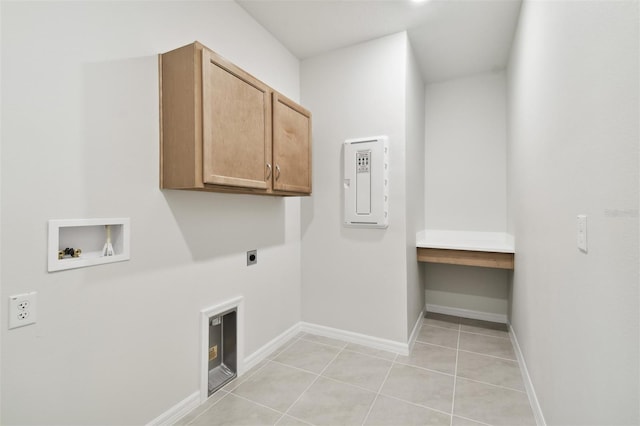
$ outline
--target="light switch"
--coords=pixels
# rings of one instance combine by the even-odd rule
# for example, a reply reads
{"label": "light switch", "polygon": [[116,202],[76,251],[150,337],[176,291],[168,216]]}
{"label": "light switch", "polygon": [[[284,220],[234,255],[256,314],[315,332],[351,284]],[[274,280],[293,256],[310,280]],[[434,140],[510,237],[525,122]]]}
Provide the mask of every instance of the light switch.
{"label": "light switch", "polygon": [[588,252],[587,245],[587,215],[577,215],[577,247],[582,251],[586,253]]}

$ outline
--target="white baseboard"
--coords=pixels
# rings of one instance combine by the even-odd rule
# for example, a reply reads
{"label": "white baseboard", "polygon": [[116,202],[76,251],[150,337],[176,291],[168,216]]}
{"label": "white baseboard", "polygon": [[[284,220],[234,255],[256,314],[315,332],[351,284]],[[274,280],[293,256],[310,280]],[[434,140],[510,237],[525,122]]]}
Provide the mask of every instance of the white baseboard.
{"label": "white baseboard", "polygon": [[466,318],[482,320],[506,324],[508,319],[506,314],[500,314],[484,312],[444,306],[438,305],[426,304],[426,311],[428,312],[444,314]]}
{"label": "white baseboard", "polygon": [[239,372],[239,376],[253,367],[265,359],[277,349],[292,338],[301,331],[301,323],[297,323],[287,330],[268,342],[259,349],[244,359],[244,371]]}
{"label": "white baseboard", "polygon": [[516,355],[519,364],[525,387],[536,422],[537,426],[546,426],[546,422],[540,405],[536,395],[532,380],[528,372],[524,358],[517,340],[516,334],[510,324],[508,324],[509,333]]}
{"label": "white baseboard", "polygon": [[172,425],[200,405],[200,392],[196,391],[183,400],[178,403],[162,414],[148,423],[147,426],[157,426]]}
{"label": "white baseboard", "polygon": [[425,315],[426,311],[426,305],[420,313],[415,323],[412,331],[409,337],[408,345],[408,349],[409,353],[412,351],[419,332],[421,327],[422,321]]}
{"label": "white baseboard", "polygon": [[367,346],[372,348],[384,350],[397,353],[405,356],[409,354],[409,345],[405,343],[384,339],[362,334],[333,328],[309,323],[302,322],[300,331],[307,332],[313,334],[345,341],[351,343]]}
{"label": "white baseboard", "polygon": [[[410,344],[403,343],[362,334],[329,327],[305,322],[299,322],[264,345],[244,360],[245,372],[265,359],[276,350],[299,333],[303,332],[336,339],[377,349],[384,350],[408,356]],[[424,316],[424,310],[417,320],[411,336],[410,343],[415,342],[421,321]],[[239,375],[244,374],[243,370]]]}

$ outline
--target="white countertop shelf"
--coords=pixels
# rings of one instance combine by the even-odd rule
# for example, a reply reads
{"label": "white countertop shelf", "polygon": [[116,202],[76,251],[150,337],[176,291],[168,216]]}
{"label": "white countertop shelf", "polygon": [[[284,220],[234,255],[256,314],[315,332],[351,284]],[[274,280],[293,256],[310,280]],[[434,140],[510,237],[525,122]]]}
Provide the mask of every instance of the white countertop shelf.
{"label": "white countertop shelf", "polygon": [[424,230],[417,233],[416,238],[416,246],[419,248],[426,248],[459,250],[489,252],[506,253],[515,253],[514,242],[514,238],[510,234],[499,232],[484,232],[462,231],[440,230]]}
{"label": "white countertop shelf", "polygon": [[514,269],[514,240],[512,236],[506,233],[492,232],[480,232],[437,230],[424,230],[416,234],[417,259],[419,262],[448,264],[506,269]]}

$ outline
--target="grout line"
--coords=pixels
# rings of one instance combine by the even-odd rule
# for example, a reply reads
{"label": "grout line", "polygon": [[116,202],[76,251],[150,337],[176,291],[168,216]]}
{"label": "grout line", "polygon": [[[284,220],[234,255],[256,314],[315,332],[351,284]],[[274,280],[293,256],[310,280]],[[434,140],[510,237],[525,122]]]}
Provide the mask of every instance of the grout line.
{"label": "grout line", "polygon": [[416,343],[435,346],[455,351],[458,349],[453,347],[440,345],[434,343],[417,340],[416,339]]}
{"label": "grout line", "polygon": [[438,371],[425,368],[413,365],[403,363],[398,361],[399,355],[398,353],[392,361],[392,363],[382,384],[379,388],[378,392],[363,423],[364,424],[370,415],[373,406],[377,400],[379,396],[383,396],[397,401],[436,412],[447,415],[451,416],[451,414],[447,412],[428,406],[416,403],[412,401],[405,400],[401,398],[395,396],[389,395],[382,393],[382,390],[387,381],[392,369],[394,365],[398,365],[412,367],[431,372],[435,373],[439,373],[444,375],[451,376],[450,374],[444,373]]}
{"label": "grout line", "polygon": [[460,376],[461,379],[481,384],[498,388],[505,390],[507,390],[526,394],[526,390],[521,390],[505,386],[493,384],[493,383],[478,380],[469,378],[462,376]]}
{"label": "grout line", "polygon": [[403,363],[405,362],[396,361],[395,364],[414,368],[433,373],[441,374],[442,375],[451,377],[455,377],[455,370],[454,373],[448,373],[436,370],[431,369],[424,367],[411,364]]}
{"label": "grout line", "polygon": [[471,331],[460,330],[461,334],[462,333],[477,335],[485,337],[490,337],[498,339],[509,340],[509,337],[507,332],[504,333],[507,333],[506,337],[492,335],[484,333],[479,332]]}
{"label": "grout line", "polygon": [[[339,354],[323,369],[320,374],[285,364],[275,361],[271,362],[303,372],[318,376],[305,391],[309,389],[321,376],[324,379],[362,390],[367,392],[377,392],[375,397],[368,411],[363,423],[368,419],[375,403],[380,395],[398,401],[434,411],[451,416],[453,416],[452,412],[446,412],[427,405],[417,403],[394,396],[382,393],[382,390],[389,376],[394,365],[399,365],[420,368],[418,369],[442,374],[454,377],[454,396],[455,394],[455,380],[458,376],[435,371],[402,363],[396,361],[384,360],[391,362],[390,366],[383,381],[377,391],[372,390],[355,384],[343,381],[335,378],[322,375]],[[516,389],[497,385],[486,382],[460,377],[466,380],[471,381],[507,390],[519,392],[523,392]],[[298,419],[303,422],[309,423],[290,414],[288,414],[288,410],[282,414]],[[252,402],[255,402],[249,398],[243,397],[245,399]],[[296,400],[291,406],[295,405]],[[279,411],[272,408],[272,410]]]}
{"label": "grout line", "polygon": [[502,360],[507,361],[518,363],[519,362],[515,359],[501,357],[484,353],[476,352],[464,349],[459,349],[459,351],[483,356]]}
{"label": "grout line", "polygon": [[[315,379],[312,382],[298,397],[285,411],[281,417],[281,418],[288,414],[291,409],[303,396],[318,380],[321,376],[326,370],[337,358],[344,350],[343,348],[329,361],[319,374],[317,374]],[[280,419],[277,420],[280,421]]]}
{"label": "grout line", "polygon": [[[284,412],[279,411],[258,402],[233,392],[242,384],[243,384],[271,363],[291,368],[308,374],[317,375],[317,373],[297,367],[286,364],[275,360],[276,357],[285,352],[294,344],[302,339],[302,337],[297,337],[292,339],[280,348],[281,350],[274,355],[272,354],[273,358],[266,358],[263,365],[250,375],[246,377],[244,381],[237,386],[232,390],[228,392],[245,400],[267,408],[281,414],[275,424],[282,420],[287,413],[288,409]],[[301,419],[299,419],[293,416],[289,416],[304,423],[311,424]],[[318,377],[317,376],[311,384],[315,383]]]}
{"label": "grout line", "polygon": [[[345,347],[344,348],[340,348],[336,346],[327,345],[323,343],[319,343],[317,344],[329,347],[333,349],[338,349],[341,351],[345,351],[354,353],[385,361],[393,362],[398,356],[398,354],[394,352],[386,351],[380,349],[381,351],[388,352],[393,355],[393,359],[386,358],[379,356],[370,354]],[[315,374],[319,374],[314,371],[306,370],[302,368],[293,366],[276,360],[277,359],[273,358],[268,360],[289,367],[296,368],[300,370],[309,372]],[[318,343],[307,339],[306,341],[312,343]],[[447,348],[447,349],[455,350],[451,348]],[[281,353],[285,351],[279,352]]]}
{"label": "grout line", "polygon": [[[226,392],[228,394],[218,400],[212,406],[216,405],[219,401],[226,397],[230,395],[246,401],[261,407],[277,413],[281,415],[275,423],[276,425],[286,414],[281,411],[263,404],[254,400],[241,395],[230,392]],[[288,415],[291,417],[304,423],[311,425],[311,423],[298,418],[294,416]],[[200,417],[201,413],[198,417]],[[204,410],[207,411],[209,410]]]}
{"label": "grout line", "polygon": [[316,375],[320,375],[320,373],[319,373],[299,367],[284,363],[280,361],[274,360],[270,360],[270,362],[286,367],[303,372],[309,374]]}
{"label": "grout line", "polygon": [[396,363],[397,355],[396,356],[393,361],[392,360],[388,370],[382,382],[377,391],[377,394],[380,394],[383,388],[386,383],[395,363]]}
{"label": "grout line", "polygon": [[380,395],[386,398],[392,399],[401,402],[421,408],[427,409],[431,411],[437,412],[448,416],[452,415],[448,412],[437,409],[423,404],[415,403],[417,402],[408,401],[398,397],[382,393]]}
{"label": "grout line", "polygon": [[286,416],[290,417],[300,422],[306,424],[304,425],[314,426],[316,426],[309,422],[289,414],[284,414],[284,412],[280,419],[277,420],[275,424],[276,425]]}
{"label": "grout line", "polygon": [[[261,366],[257,368],[254,367],[255,370],[248,374],[249,372],[245,373],[242,377],[236,377],[235,379],[216,391],[215,393],[221,392],[225,394],[215,401],[209,407],[205,409],[187,424],[191,424],[198,418],[208,411],[226,397],[247,381],[258,373],[263,369],[271,362],[272,362],[269,358],[265,358],[262,362]],[[295,338],[285,344],[281,352],[285,350],[292,344],[292,341],[299,340],[298,338]],[[231,389],[227,390],[226,388],[230,386],[230,385],[236,381],[236,385]],[[235,392],[233,395],[238,396]],[[210,398],[211,396],[207,397]],[[207,402],[203,403],[206,404]]]}
{"label": "grout line", "polygon": [[299,337],[295,337],[294,335],[294,337],[280,347],[275,350],[267,357],[264,359],[270,360],[275,358],[279,356],[285,352],[293,345],[302,339]]}
{"label": "grout line", "polygon": [[[498,331],[505,334],[507,336],[498,336],[484,332],[481,330],[476,330],[472,331],[468,330],[462,330],[462,326],[476,327],[482,329],[482,327],[476,326],[467,325],[467,324],[458,323],[459,331],[464,333],[481,335],[483,336],[494,337],[504,339],[509,339],[508,331],[504,330],[500,330],[488,328],[486,330]],[[433,327],[441,329],[450,330],[457,330],[454,328],[446,327],[441,325],[426,323],[424,321],[425,317],[423,320],[423,326]]]}
{"label": "grout line", "polygon": [[[482,425],[489,426],[493,426],[487,423],[481,422],[477,420],[462,416],[458,415],[454,416],[465,420],[467,420]],[[452,418],[453,420],[453,415]]]}
{"label": "grout line", "polygon": [[397,353],[389,351],[379,350],[393,355],[393,358],[387,358],[380,356],[367,353],[346,347],[343,349],[348,352],[356,353],[360,355],[368,356],[374,358],[387,361],[393,361],[398,355]]}
{"label": "grout line", "polygon": [[461,325],[459,325],[458,331],[458,335],[456,351],[456,358],[454,372],[453,390],[452,395],[452,400],[450,418],[450,426],[453,426],[453,420],[455,404],[456,385],[457,379],[458,359],[459,355],[459,351],[461,331]]}
{"label": "grout line", "polygon": [[[286,415],[304,423],[309,425],[313,425],[306,421],[293,416],[274,408],[268,406],[249,398],[242,395],[236,394],[228,391],[228,394],[239,398],[251,403],[270,410],[275,412],[281,415],[278,419],[274,424],[276,424]],[[216,401],[216,405],[217,403],[219,401]]]}
{"label": "grout line", "polygon": [[[226,397],[230,395],[238,398],[267,409],[271,411],[275,412],[279,414],[283,414],[282,412],[278,410],[258,402],[238,394],[229,393]],[[281,416],[276,422],[276,423],[280,420]]]}
{"label": "grout line", "polygon": [[368,419],[373,408],[373,407],[377,401],[381,393],[381,391],[385,384],[395,363],[398,356],[398,354],[396,354],[393,360],[392,359],[388,369],[388,370],[380,386],[379,386],[373,401],[372,402],[363,420],[362,425],[364,425]]}
{"label": "grout line", "polygon": [[332,377],[326,376],[323,375],[322,378],[327,380],[346,385],[350,387],[352,387],[371,393],[376,393],[376,391],[369,389],[363,387],[358,385],[340,380]]}
{"label": "grout line", "polygon": [[377,401],[380,394],[378,394],[380,393],[376,394],[371,404],[370,405],[368,410],[361,424],[363,426],[364,426],[369,417],[374,405],[375,405]]}
{"label": "grout line", "polygon": [[[235,390],[241,385],[243,384],[254,376],[267,366],[271,360],[266,358],[262,361],[262,365],[250,374],[246,374],[241,377],[237,377],[233,380],[225,385],[219,390],[224,390],[229,393]],[[228,390],[224,389],[228,387],[233,384],[231,383],[236,383],[232,390],[230,387]]]}
{"label": "grout line", "polygon": [[219,402],[230,394],[230,392],[220,389],[215,393],[220,392],[224,392],[226,395],[221,396],[219,399],[212,403],[209,407],[205,409],[199,414],[188,422],[187,426],[192,424],[200,417],[205,413],[207,412],[213,407],[219,403]]}
{"label": "grout line", "polygon": [[451,376],[448,374],[439,372],[434,370],[430,370],[422,367],[406,364],[398,361],[400,355],[396,353],[396,355],[382,385],[380,386],[376,400],[377,401],[378,396],[382,395],[382,396],[415,406],[437,412],[447,415],[451,415],[449,413],[424,405],[420,404],[394,396],[381,393],[383,388],[387,380],[394,365],[398,365],[412,367],[431,372],[438,373]]}

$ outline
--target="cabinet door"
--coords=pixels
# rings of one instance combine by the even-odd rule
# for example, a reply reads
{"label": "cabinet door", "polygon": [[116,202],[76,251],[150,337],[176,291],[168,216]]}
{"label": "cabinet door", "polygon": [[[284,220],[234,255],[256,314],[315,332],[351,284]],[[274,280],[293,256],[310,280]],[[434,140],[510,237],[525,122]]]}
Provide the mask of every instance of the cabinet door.
{"label": "cabinet door", "polygon": [[204,49],[202,58],[203,128],[203,180],[205,184],[261,189],[270,189],[271,127],[270,89],[258,80],[212,52]]}
{"label": "cabinet door", "polygon": [[273,93],[273,149],[274,177],[273,190],[311,194],[311,113],[296,103],[277,93]]}

